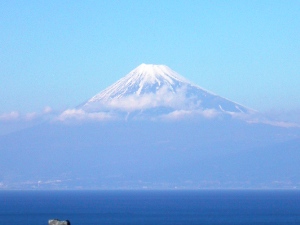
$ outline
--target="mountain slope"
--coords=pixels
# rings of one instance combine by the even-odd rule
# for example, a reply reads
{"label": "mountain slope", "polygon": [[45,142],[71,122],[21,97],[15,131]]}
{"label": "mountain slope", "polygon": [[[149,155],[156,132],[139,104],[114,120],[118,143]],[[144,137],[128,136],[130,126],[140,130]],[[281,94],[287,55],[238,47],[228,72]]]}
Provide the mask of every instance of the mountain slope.
{"label": "mountain slope", "polygon": [[146,118],[169,117],[177,117],[189,115],[199,115],[210,118],[220,115],[240,116],[251,115],[254,111],[243,106],[212,93],[190,82],[180,75],[168,67],[163,65],[141,64],[124,77],[106,89],[97,94],[78,108],[88,113],[103,112],[113,112],[125,115],[129,113],[139,116],[145,116]]}

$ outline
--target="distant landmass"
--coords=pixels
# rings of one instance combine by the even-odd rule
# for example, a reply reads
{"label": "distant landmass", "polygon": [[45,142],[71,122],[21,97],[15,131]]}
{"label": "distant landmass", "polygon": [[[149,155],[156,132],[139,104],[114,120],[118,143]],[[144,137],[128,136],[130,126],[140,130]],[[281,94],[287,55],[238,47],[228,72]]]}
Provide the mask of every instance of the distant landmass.
{"label": "distant landmass", "polygon": [[76,107],[66,110],[53,118],[26,129],[0,136],[0,189],[163,189],[246,188],[281,188],[296,189],[300,188],[300,129],[297,125],[278,120],[271,120],[257,111],[208,91],[189,81],[166,66],[142,64],[112,85]]}

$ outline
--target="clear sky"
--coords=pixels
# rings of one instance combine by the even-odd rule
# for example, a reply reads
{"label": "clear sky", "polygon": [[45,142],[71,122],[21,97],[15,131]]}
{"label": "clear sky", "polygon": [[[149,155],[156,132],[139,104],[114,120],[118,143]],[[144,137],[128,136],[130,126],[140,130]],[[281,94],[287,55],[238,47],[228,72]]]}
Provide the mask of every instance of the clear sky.
{"label": "clear sky", "polygon": [[211,1],[167,1],[129,1],[64,1],[60,0],[40,1],[2,0],[0,4],[0,114],[16,111],[23,113],[42,111],[46,105],[58,111],[80,104],[116,81],[142,63],[165,64],[191,81],[208,90],[246,106],[262,111],[300,111],[300,0],[265,1],[261,0]]}

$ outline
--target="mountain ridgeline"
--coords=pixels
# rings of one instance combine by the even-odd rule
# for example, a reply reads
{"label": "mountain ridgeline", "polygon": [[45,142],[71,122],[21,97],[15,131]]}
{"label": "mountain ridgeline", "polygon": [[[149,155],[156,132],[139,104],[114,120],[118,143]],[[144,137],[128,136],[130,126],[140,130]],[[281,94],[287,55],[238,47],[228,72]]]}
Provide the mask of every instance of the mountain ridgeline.
{"label": "mountain ridgeline", "polygon": [[213,188],[300,188],[300,129],[296,127],[275,126],[269,121],[262,120],[257,112],[206,90],[190,82],[166,66],[142,64],[117,82],[74,109],[67,109],[53,120],[11,134],[0,136],[0,189],[190,189]]}
{"label": "mountain ridgeline", "polygon": [[[163,65],[142,64],[114,84],[97,94],[86,102],[80,105],[77,109],[89,116],[97,116],[97,114],[102,113],[103,118],[120,119],[129,118],[133,119],[172,120],[194,117],[214,118],[224,116],[245,118],[249,118],[256,112],[241,105],[221,97],[198,86],[192,83],[168,67]],[[73,114],[68,111],[64,115],[64,119],[72,118],[76,118],[76,110]]]}

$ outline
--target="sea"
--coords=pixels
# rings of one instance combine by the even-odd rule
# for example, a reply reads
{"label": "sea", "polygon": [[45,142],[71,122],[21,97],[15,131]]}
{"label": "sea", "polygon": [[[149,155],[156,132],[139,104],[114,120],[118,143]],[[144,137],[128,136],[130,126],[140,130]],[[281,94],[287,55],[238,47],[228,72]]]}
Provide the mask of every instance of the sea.
{"label": "sea", "polygon": [[47,225],[49,219],[69,220],[72,225],[192,225],[233,225],[237,224],[242,225],[300,225],[300,191],[276,190],[208,190],[182,191],[148,191],[143,191],[0,191],[0,225]]}

